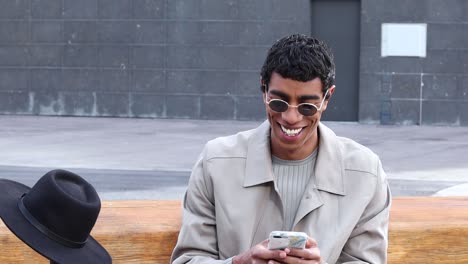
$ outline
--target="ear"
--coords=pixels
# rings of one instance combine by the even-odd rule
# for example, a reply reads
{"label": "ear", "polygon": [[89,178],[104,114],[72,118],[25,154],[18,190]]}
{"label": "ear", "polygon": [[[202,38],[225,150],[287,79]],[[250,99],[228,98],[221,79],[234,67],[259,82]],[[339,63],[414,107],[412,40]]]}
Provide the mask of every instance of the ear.
{"label": "ear", "polygon": [[262,100],[263,100],[265,104],[266,102],[266,97],[267,87],[264,81],[262,79],[260,80],[261,86],[262,96]]}
{"label": "ear", "polygon": [[322,112],[326,110],[330,99],[332,96],[335,90],[335,85],[331,86],[328,90],[325,100],[323,103],[322,110]]}
{"label": "ear", "polygon": [[335,90],[335,86],[336,87],[334,84],[333,86],[331,86],[328,90],[327,96],[326,96],[325,100],[328,101],[329,101],[333,94]]}
{"label": "ear", "polygon": [[265,93],[267,90],[267,86],[263,80],[261,80],[261,87],[260,87],[262,92]]}

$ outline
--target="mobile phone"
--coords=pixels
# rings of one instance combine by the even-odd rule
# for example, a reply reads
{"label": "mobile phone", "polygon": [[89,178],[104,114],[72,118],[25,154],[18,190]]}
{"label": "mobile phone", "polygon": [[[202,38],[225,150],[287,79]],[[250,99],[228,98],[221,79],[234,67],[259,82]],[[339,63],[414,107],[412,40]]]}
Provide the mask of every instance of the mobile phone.
{"label": "mobile phone", "polygon": [[308,236],[306,233],[302,232],[280,231],[272,231],[269,236],[268,249],[276,249],[295,248],[304,249]]}

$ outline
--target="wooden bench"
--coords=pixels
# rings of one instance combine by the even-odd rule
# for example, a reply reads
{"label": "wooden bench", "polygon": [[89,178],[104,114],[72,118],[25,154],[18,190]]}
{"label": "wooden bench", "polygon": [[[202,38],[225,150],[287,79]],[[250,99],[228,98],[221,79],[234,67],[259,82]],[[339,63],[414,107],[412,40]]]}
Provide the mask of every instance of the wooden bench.
{"label": "wooden bench", "polygon": [[[468,264],[468,197],[408,197],[408,198],[394,198],[391,214],[390,229],[389,263],[461,263]],[[165,264],[169,263],[170,254],[176,242],[181,220],[180,201],[104,201],[102,207],[100,217],[93,231],[93,236],[104,245],[112,256],[115,264]],[[5,264],[16,263],[47,264],[48,262],[14,236],[0,221],[0,263]]]}

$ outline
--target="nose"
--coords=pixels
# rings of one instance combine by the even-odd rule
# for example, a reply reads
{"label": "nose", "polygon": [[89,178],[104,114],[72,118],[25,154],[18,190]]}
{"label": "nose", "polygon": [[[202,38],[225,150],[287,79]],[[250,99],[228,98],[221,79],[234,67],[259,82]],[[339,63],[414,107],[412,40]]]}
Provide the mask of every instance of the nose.
{"label": "nose", "polygon": [[289,107],[286,111],[282,113],[282,119],[286,122],[291,125],[293,125],[302,120],[303,116],[303,115],[299,113],[297,108],[293,107]]}

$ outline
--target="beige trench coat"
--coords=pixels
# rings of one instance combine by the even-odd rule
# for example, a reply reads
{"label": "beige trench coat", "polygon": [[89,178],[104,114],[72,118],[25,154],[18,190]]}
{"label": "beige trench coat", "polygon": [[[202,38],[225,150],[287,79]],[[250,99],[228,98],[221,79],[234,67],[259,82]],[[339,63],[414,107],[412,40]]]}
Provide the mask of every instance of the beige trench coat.
{"label": "beige trench coat", "polygon": [[[256,129],[217,139],[208,142],[193,169],[184,199],[182,225],[177,243],[171,259],[171,263],[230,263],[232,257],[247,250],[258,243],[266,239],[272,230],[283,230],[283,213],[282,202],[273,182],[269,136],[270,124],[266,121]],[[317,241],[323,259],[329,263],[386,263],[388,239],[388,225],[391,196],[386,178],[379,158],[370,150],[347,138],[338,137],[325,125],[319,124],[319,147],[315,170],[315,179],[311,179],[305,191],[295,218],[293,230],[305,232]]]}

